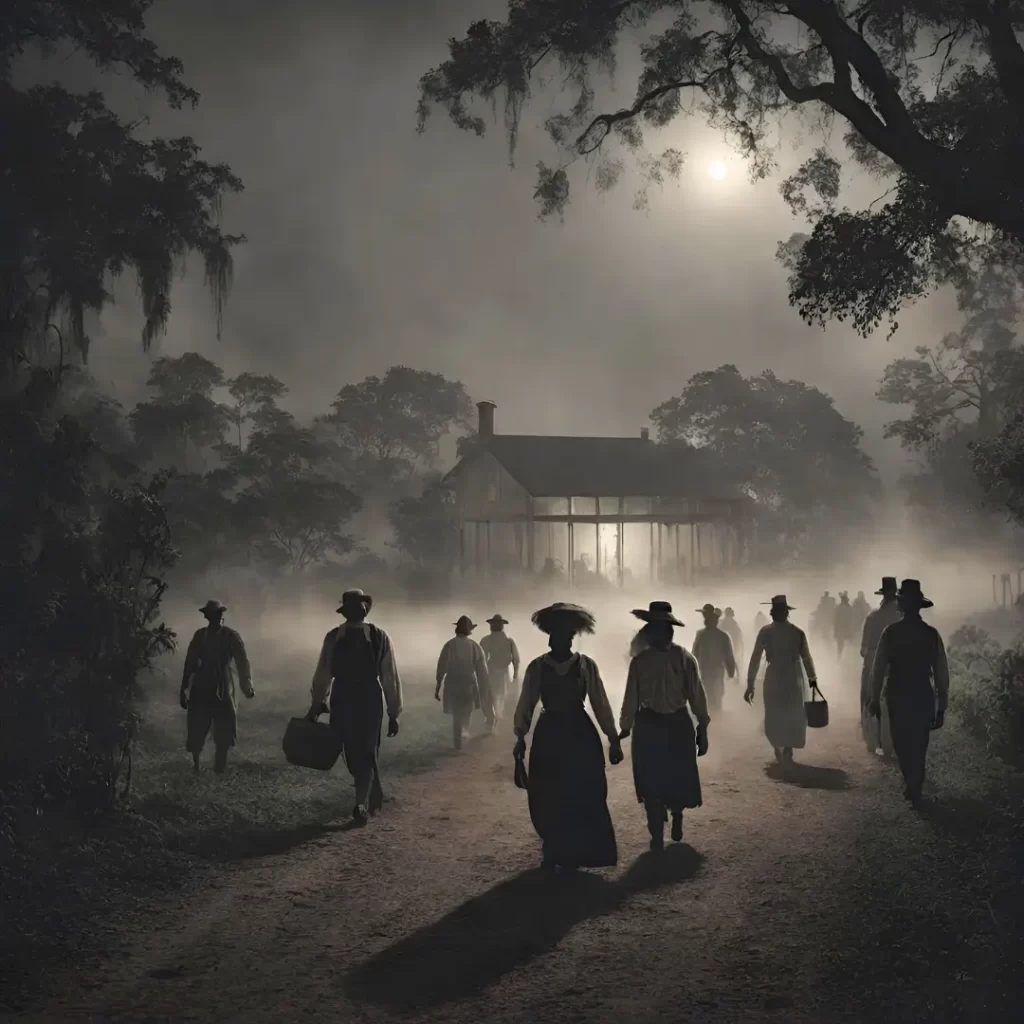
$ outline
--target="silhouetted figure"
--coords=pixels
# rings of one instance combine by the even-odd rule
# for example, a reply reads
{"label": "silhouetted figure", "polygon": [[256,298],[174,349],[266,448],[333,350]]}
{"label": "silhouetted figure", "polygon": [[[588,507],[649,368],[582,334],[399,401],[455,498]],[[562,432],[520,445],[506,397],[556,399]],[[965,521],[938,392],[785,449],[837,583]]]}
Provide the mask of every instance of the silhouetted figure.
{"label": "silhouetted figure", "polygon": [[764,683],[765,734],[779,762],[785,764],[793,762],[793,750],[805,747],[807,726],[804,705],[805,698],[801,669],[801,662],[810,687],[816,688],[816,672],[804,631],[787,620],[792,609],[785,595],[777,595],[770,601],[772,622],[759,631],[749,665],[745,701],[753,703],[758,669],[763,655],[767,661]]}
{"label": "silhouetted figure", "polygon": [[226,607],[218,601],[210,600],[199,610],[209,624],[195,632],[187,650],[180,691],[180,705],[187,713],[187,730],[186,749],[192,754],[195,771],[199,771],[201,754],[212,727],[215,751],[215,771],[219,774],[226,770],[229,751],[237,742],[237,691],[239,687],[249,700],[254,696],[250,666],[242,639],[236,631],[222,625]]}
{"label": "silhouetted figure", "polygon": [[872,669],[872,714],[880,716],[883,687],[889,712],[893,746],[906,784],[904,796],[917,808],[921,800],[925,775],[927,749],[931,730],[942,727],[948,698],[949,676],[944,644],[937,630],[922,620],[920,611],[934,606],[922,593],[919,581],[904,578],[896,597],[903,619],[886,627],[880,638]]}
{"label": "silhouetted figure", "polygon": [[769,623],[769,619],[764,612],[759,610],[756,615],[754,620],[755,636],[763,627]]}
{"label": "silhouetted figure", "polygon": [[470,635],[477,627],[468,616],[462,615],[455,624],[455,634],[442,648],[437,665],[435,699],[441,701],[444,713],[452,716],[454,749],[461,749],[474,709],[482,709],[488,723],[494,721],[489,696],[487,660],[482,648]]}
{"label": "silhouetted figure", "polygon": [[853,607],[850,603],[848,592],[841,592],[839,603],[834,613],[833,629],[837,652],[837,658],[841,660],[846,646],[855,642],[858,631],[857,617]]}
{"label": "silhouetted figure", "polygon": [[[671,812],[673,841],[680,842],[683,836],[683,809],[701,807],[702,795],[696,758],[708,751],[707,727],[710,719],[705,691],[696,659],[680,645],[673,643],[674,627],[685,625],[675,617],[668,602],[652,602],[647,610],[634,610],[633,614],[648,623],[643,629],[647,646],[631,661],[620,717],[621,740],[633,734],[632,766],[637,799],[645,808],[652,851],[664,848],[664,826]],[[696,731],[687,708],[687,704],[697,721]]]}
{"label": "silhouetted figure", "polygon": [[828,642],[833,639],[836,604],[835,600],[827,590],[823,595],[811,617],[811,632],[816,638]]}
{"label": "silhouetted figure", "polygon": [[346,766],[354,781],[355,798],[352,816],[355,822],[364,823],[383,806],[384,797],[379,767],[379,754],[384,708],[388,716],[388,737],[397,736],[399,729],[398,720],[402,710],[402,686],[390,637],[384,630],[366,621],[373,604],[373,598],[357,588],[344,592],[338,611],[346,620],[325,635],[311,687],[311,706],[306,718],[313,720],[328,706],[330,714],[330,723],[341,739]]}
{"label": "silhouetted figure", "polygon": [[703,616],[704,627],[698,630],[694,639],[692,651],[700,669],[700,674],[711,713],[716,714],[721,711],[724,695],[724,682],[726,674],[734,680],[737,676],[737,668],[731,639],[728,633],[718,627],[720,612],[709,602],[697,611]]}
{"label": "silhouetted figure", "polygon": [[737,664],[743,664],[744,656],[743,633],[735,617],[734,608],[726,607],[719,627],[728,634],[732,642],[734,657]]}
{"label": "silhouetted figure", "polygon": [[861,634],[865,620],[872,610],[863,591],[858,591],[856,599],[851,603],[855,613],[856,631],[857,635]]}
{"label": "silhouetted figure", "polygon": [[597,665],[592,659],[571,650],[576,635],[594,632],[594,615],[575,604],[556,603],[533,614],[532,623],[549,636],[549,652],[528,664],[514,718],[517,741],[513,756],[524,757],[527,737],[538,700],[544,708],[537,721],[529,756],[528,793],[531,820],[543,844],[543,865],[545,869],[612,866],[618,862],[615,835],[608,809],[604,754],[598,732],[584,708],[588,698],[595,718],[608,739],[610,763],[619,764],[623,757],[614,718]]}
{"label": "silhouetted figure", "polygon": [[868,751],[873,754],[880,748],[886,758],[893,755],[888,709],[884,705],[880,707],[880,718],[871,712],[872,696],[871,674],[880,638],[886,628],[900,619],[901,615],[897,601],[897,582],[895,577],[883,577],[881,588],[874,593],[882,597],[879,607],[870,613],[864,623],[860,651],[862,659],[861,684],[862,732]]}
{"label": "silhouetted figure", "polygon": [[512,687],[518,697],[518,690],[520,670],[520,656],[514,640],[503,629],[509,622],[500,615],[496,614],[487,620],[491,632],[480,641],[487,663],[488,685],[492,713],[489,722],[490,730],[494,731],[498,720],[502,717],[509,685],[509,671],[512,670]]}

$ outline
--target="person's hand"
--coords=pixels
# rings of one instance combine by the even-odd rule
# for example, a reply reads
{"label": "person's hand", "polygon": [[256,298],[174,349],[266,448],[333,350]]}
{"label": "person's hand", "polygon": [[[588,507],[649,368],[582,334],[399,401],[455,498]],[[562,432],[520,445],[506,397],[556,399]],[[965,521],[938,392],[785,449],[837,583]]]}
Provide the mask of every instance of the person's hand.
{"label": "person's hand", "polygon": [[753,687],[748,686],[744,694],[744,699],[746,703],[751,704],[753,703],[755,692]]}
{"label": "person's hand", "polygon": [[441,689],[439,685],[435,690],[434,697],[435,700],[440,701],[441,699]]}
{"label": "person's hand", "polygon": [[255,693],[254,689],[250,688],[249,690],[245,692],[245,697],[248,699],[252,699],[255,697]]}
{"label": "person's hand", "polygon": [[707,754],[709,746],[707,732],[705,728],[698,728],[696,737],[697,745],[697,753],[699,757],[701,757]]}
{"label": "person's hand", "polygon": [[944,723],[945,711],[943,708],[936,711],[931,728],[934,730],[941,729]]}
{"label": "person's hand", "polygon": [[321,712],[321,709],[315,706],[310,708],[305,717],[307,721],[315,722]]}
{"label": "person's hand", "polygon": [[620,742],[625,740],[629,738],[630,734],[630,730],[627,729],[620,732],[618,737]]}
{"label": "person's hand", "polygon": [[874,700],[871,700],[868,705],[868,709],[870,716],[879,719],[881,718],[881,710],[879,702]]}
{"label": "person's hand", "polygon": [[617,737],[609,742],[609,760],[611,765],[617,765],[623,761],[624,757],[621,745]]}
{"label": "person's hand", "polygon": [[809,679],[808,682],[809,688],[812,690],[818,690],[817,679]]}
{"label": "person's hand", "polygon": [[189,698],[188,691],[183,688],[180,692],[179,699],[180,707],[184,710],[188,710]]}
{"label": "person's hand", "polygon": [[521,759],[525,757],[526,751],[527,749],[525,737],[519,736],[513,750],[513,757],[517,759]]}
{"label": "person's hand", "polygon": [[387,736],[390,738],[397,736],[399,732],[399,723],[397,718],[389,716]]}

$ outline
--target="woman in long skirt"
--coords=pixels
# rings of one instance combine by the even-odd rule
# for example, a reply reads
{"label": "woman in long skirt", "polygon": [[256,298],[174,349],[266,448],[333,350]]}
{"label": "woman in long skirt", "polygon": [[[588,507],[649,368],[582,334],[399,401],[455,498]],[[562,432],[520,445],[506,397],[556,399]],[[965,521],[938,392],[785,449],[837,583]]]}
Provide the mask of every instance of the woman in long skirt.
{"label": "woman in long skirt", "polygon": [[556,603],[533,614],[532,622],[549,637],[549,652],[529,663],[514,718],[517,742],[514,756],[522,758],[537,702],[543,707],[535,727],[529,758],[527,793],[531,818],[543,845],[543,865],[546,869],[614,866],[617,862],[616,838],[608,809],[604,753],[599,735],[584,706],[587,699],[609,744],[609,761],[618,765],[623,757],[614,718],[596,663],[571,649],[576,634],[594,632],[594,615],[576,605]]}
{"label": "woman in long skirt", "polygon": [[[668,602],[652,602],[648,610],[635,610],[633,614],[649,623],[641,631],[645,642],[631,662],[620,719],[621,740],[633,733],[633,775],[637,800],[645,807],[652,851],[664,848],[664,826],[671,812],[673,841],[680,842],[683,836],[683,811],[703,805],[697,758],[707,753],[708,706],[695,658],[681,646],[673,643],[674,627],[683,625],[673,614]],[[687,709],[687,704],[698,722],[696,729]]]}
{"label": "woman in long skirt", "polygon": [[816,672],[804,631],[788,621],[791,609],[784,594],[772,598],[770,611],[772,622],[759,631],[750,660],[745,701],[753,702],[758,671],[763,654],[768,663],[764,679],[765,734],[774,751],[776,759],[783,764],[793,763],[793,749],[802,749],[806,743],[805,693],[801,671],[801,663],[811,689],[816,688]]}

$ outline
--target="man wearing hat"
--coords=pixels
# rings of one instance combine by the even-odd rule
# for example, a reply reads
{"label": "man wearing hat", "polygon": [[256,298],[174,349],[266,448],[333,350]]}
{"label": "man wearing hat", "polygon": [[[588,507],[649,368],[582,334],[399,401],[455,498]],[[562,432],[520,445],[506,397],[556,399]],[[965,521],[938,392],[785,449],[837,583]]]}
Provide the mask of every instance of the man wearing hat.
{"label": "man wearing hat", "polygon": [[943,725],[948,698],[949,676],[944,644],[938,631],[921,618],[921,609],[933,607],[933,603],[923,595],[919,581],[904,578],[896,596],[902,618],[885,629],[880,638],[872,669],[872,693],[871,710],[875,717],[880,717],[883,687],[888,708],[893,745],[906,785],[904,794],[914,807],[919,806],[922,795],[930,731]]}
{"label": "man wearing hat", "polygon": [[886,628],[899,620],[901,615],[897,601],[897,582],[895,577],[883,577],[881,588],[874,593],[882,597],[878,608],[871,612],[864,622],[860,652],[862,659],[860,698],[862,711],[862,732],[868,751],[874,755],[880,747],[885,757],[891,757],[893,753],[887,708],[881,708],[881,718],[876,718],[870,710],[872,696],[871,685],[871,673],[880,638]]}
{"label": "man wearing hat", "polygon": [[724,695],[724,681],[726,674],[734,680],[738,676],[734,651],[730,635],[718,626],[721,613],[714,605],[707,603],[698,612],[703,615],[704,627],[697,631],[691,650],[700,668],[700,674],[707,697],[709,710],[713,715],[721,711]]}
{"label": "man wearing hat", "polygon": [[488,695],[492,713],[488,723],[490,730],[494,732],[497,722],[501,718],[509,685],[509,669],[512,668],[512,686],[517,698],[520,667],[520,656],[514,640],[503,629],[509,622],[498,613],[487,620],[491,631],[479,642],[487,660]]}
{"label": "man wearing hat", "polygon": [[187,712],[187,736],[186,749],[192,754],[195,771],[199,771],[201,754],[208,734],[212,727],[215,747],[215,772],[220,774],[226,771],[228,752],[237,741],[237,687],[250,699],[254,696],[250,666],[241,637],[236,631],[222,625],[226,607],[218,601],[210,600],[199,610],[209,624],[195,632],[187,650],[180,692],[180,704]]}
{"label": "man wearing hat", "polygon": [[455,634],[442,648],[437,665],[435,699],[441,701],[443,688],[443,712],[452,716],[454,749],[459,750],[468,731],[469,723],[474,709],[481,708],[488,722],[494,721],[489,699],[487,659],[482,648],[471,636],[477,625],[467,616],[462,615],[455,624]]}
{"label": "man wearing hat", "polygon": [[379,768],[379,755],[384,705],[388,716],[388,737],[397,736],[399,729],[398,720],[402,710],[402,687],[391,640],[385,631],[366,621],[373,604],[373,598],[357,588],[343,593],[338,612],[346,620],[325,636],[311,688],[311,706],[307,718],[314,719],[323,711],[329,694],[330,722],[341,738],[346,766],[354,779],[355,801],[352,815],[355,822],[363,824],[382,807],[384,798]]}
{"label": "man wearing hat", "polygon": [[771,623],[759,630],[748,668],[748,682],[744,700],[753,703],[758,673],[763,655],[767,662],[763,685],[765,718],[764,731],[778,761],[785,766],[793,763],[793,750],[805,747],[807,725],[801,664],[811,689],[817,688],[817,677],[805,632],[789,621],[790,606],[785,595],[775,595],[770,602]]}

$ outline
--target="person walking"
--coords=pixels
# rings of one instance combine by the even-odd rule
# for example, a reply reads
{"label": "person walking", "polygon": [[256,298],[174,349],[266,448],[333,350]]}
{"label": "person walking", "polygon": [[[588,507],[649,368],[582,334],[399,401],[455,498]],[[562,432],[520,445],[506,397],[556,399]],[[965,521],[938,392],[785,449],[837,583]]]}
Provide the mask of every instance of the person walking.
{"label": "person walking", "polygon": [[635,792],[646,813],[651,849],[657,851],[664,847],[664,826],[671,813],[671,839],[679,843],[683,837],[683,811],[703,805],[697,757],[707,754],[710,713],[696,658],[674,641],[674,629],[685,625],[674,616],[670,603],[656,600],[645,610],[634,610],[633,614],[644,621],[645,647],[631,660],[620,717],[620,741],[633,734],[632,764]]}
{"label": "person walking", "polygon": [[443,712],[452,716],[453,744],[456,750],[461,750],[474,709],[481,709],[488,723],[493,722],[493,712],[489,696],[487,659],[482,648],[471,636],[477,625],[468,616],[462,615],[455,624],[455,635],[443,645],[437,664],[435,699],[442,702]]}
{"label": "person walking", "polygon": [[874,593],[882,598],[879,607],[870,613],[864,623],[860,651],[862,662],[860,694],[862,735],[869,753],[875,754],[880,748],[884,757],[893,757],[893,752],[888,708],[884,703],[879,706],[879,718],[872,713],[872,672],[874,661],[881,635],[888,626],[900,620],[901,616],[897,599],[897,581],[895,577],[883,577],[881,588]]}
{"label": "person walking", "polygon": [[486,656],[489,698],[492,710],[492,715],[488,723],[491,731],[495,732],[496,724],[502,717],[509,686],[509,675],[511,670],[511,685],[518,698],[520,667],[520,657],[516,643],[505,631],[505,626],[510,623],[499,614],[495,614],[487,621],[491,631],[479,642]]}
{"label": "person walking", "polygon": [[721,711],[724,698],[726,674],[734,680],[737,676],[737,667],[731,639],[728,633],[719,628],[720,613],[714,605],[707,603],[697,612],[703,616],[704,627],[698,630],[695,636],[692,650],[700,669],[700,674],[707,697],[710,712],[716,714]]}

